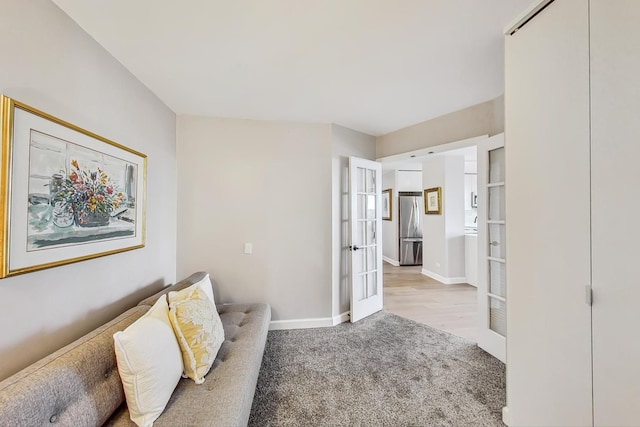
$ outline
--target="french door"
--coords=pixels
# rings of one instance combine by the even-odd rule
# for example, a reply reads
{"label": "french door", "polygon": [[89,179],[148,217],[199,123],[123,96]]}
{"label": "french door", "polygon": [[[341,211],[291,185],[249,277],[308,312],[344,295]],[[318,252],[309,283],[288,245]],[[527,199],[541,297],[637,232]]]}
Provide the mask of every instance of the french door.
{"label": "french door", "polygon": [[351,233],[350,237],[351,271],[351,322],[355,322],[376,312],[382,310],[383,302],[382,244],[381,202],[382,168],[380,163],[350,156],[350,223]]}
{"label": "french door", "polygon": [[500,134],[478,143],[478,162],[478,255],[479,259],[478,270],[478,286],[477,290],[479,319],[478,345],[486,351],[503,362],[506,362],[506,313],[507,309],[505,239],[506,218],[505,209],[505,161],[504,134]]}

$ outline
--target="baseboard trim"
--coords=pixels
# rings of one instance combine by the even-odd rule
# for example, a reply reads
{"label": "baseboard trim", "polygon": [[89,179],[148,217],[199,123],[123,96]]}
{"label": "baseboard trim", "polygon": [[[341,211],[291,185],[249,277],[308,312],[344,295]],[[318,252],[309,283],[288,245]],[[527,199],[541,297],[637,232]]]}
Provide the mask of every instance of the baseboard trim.
{"label": "baseboard trim", "polygon": [[384,261],[392,265],[397,267],[400,266],[399,262],[388,257],[384,256],[383,257],[383,261]]}
{"label": "baseboard trim", "polygon": [[282,320],[276,320],[270,322],[269,330],[280,330],[301,329],[316,328],[331,327],[349,320],[349,312],[346,312],[333,317],[300,319]]}
{"label": "baseboard trim", "polygon": [[421,269],[421,274],[436,280],[444,284],[461,284],[466,283],[466,277],[445,277],[438,274],[425,269]]}
{"label": "baseboard trim", "polygon": [[512,425],[511,424],[511,419],[510,421],[508,406],[507,408],[506,406],[502,408],[502,422],[508,426]]}

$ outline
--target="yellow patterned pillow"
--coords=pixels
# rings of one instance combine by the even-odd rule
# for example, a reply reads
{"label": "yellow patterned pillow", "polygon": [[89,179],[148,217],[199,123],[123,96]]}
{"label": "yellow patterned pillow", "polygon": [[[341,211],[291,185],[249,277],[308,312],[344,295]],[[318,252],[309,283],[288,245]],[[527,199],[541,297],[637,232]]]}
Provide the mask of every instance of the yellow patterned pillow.
{"label": "yellow patterned pillow", "polygon": [[215,306],[205,292],[197,284],[180,291],[169,293],[169,317],[182,353],[185,376],[193,379],[198,384],[202,384],[205,380],[204,376],[208,373],[224,340],[224,330]]}

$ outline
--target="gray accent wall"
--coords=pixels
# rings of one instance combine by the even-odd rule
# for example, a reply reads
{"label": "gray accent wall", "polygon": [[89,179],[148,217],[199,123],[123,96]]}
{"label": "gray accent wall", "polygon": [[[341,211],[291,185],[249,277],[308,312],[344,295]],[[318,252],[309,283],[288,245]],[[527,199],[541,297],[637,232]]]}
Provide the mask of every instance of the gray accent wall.
{"label": "gray accent wall", "polygon": [[[331,179],[332,127],[328,124],[307,124],[252,120],[178,116],[178,231],[177,272],[181,276],[200,270],[208,271],[217,285],[217,295],[222,302],[265,302],[272,305],[272,320],[293,320],[315,318],[327,318],[331,315],[332,293],[331,263],[332,259]],[[245,243],[252,243],[253,254],[244,254]]]}
{"label": "gray accent wall", "polygon": [[[282,327],[294,325],[330,324],[333,318],[349,310],[348,202],[348,157],[355,156],[371,159],[375,156],[375,138],[337,125],[182,116],[178,117],[178,238],[177,269],[180,276],[198,270],[208,270],[217,284],[218,297],[225,302],[266,302],[272,306],[272,318]],[[244,254],[245,243],[253,244],[253,254]]]}
{"label": "gray accent wall", "polygon": [[146,215],[146,244],[145,248],[26,274],[0,280],[0,322],[3,326],[0,340],[0,380],[69,343],[136,304],[139,300],[175,280],[176,216],[176,185],[175,114],[54,4],[47,0],[4,0],[0,16],[2,64],[0,68],[0,92],[41,110],[148,155]]}

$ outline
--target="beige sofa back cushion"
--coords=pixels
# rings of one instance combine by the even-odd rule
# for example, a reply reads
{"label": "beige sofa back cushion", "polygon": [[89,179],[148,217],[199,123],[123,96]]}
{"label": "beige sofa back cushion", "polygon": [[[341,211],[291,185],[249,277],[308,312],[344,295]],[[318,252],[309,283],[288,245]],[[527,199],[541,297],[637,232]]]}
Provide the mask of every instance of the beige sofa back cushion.
{"label": "beige sofa back cushion", "polygon": [[0,426],[29,426],[54,424],[64,426],[79,426],[102,425],[124,401],[123,390],[116,363],[113,340],[113,334],[126,328],[148,311],[149,306],[139,306],[131,309],[111,321],[56,352],[10,377],[0,383]]}

